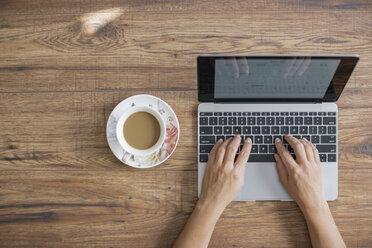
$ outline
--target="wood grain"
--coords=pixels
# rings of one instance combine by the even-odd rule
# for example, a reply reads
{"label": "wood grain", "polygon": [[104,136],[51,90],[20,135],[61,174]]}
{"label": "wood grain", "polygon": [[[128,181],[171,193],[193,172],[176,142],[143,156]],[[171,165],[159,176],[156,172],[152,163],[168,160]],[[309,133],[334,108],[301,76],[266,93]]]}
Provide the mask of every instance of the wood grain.
{"label": "wood grain", "polygon": [[[197,106],[196,57],[201,54],[225,53],[246,54],[291,54],[298,53],[335,54],[356,53],[361,55],[360,61],[339,101],[339,199],[329,203],[336,222],[349,247],[372,247],[372,100],[371,72],[372,62],[372,3],[367,0],[345,0],[311,1],[290,0],[220,1],[192,0],[182,1],[120,0],[82,1],[60,0],[43,1],[39,0],[0,1],[0,247],[171,247],[190,214],[197,199],[197,167],[196,112]],[[181,127],[180,141],[177,149],[170,159],[160,166],[144,170],[137,170],[120,163],[109,150],[105,135],[106,121],[113,108],[126,97],[142,93],[154,95],[167,101],[177,114]],[[294,202],[232,202],[217,224],[210,247],[311,247],[310,238],[302,215]],[[82,18],[87,12],[123,13],[90,36],[83,32]]]}

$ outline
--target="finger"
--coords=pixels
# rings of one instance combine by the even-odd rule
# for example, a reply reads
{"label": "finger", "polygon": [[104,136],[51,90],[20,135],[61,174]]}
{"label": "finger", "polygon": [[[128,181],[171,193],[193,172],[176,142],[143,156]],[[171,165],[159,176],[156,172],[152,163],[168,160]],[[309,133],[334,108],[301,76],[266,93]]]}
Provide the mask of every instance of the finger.
{"label": "finger", "polygon": [[246,75],[247,77],[249,73],[250,72],[248,62],[247,64],[247,60],[244,56],[241,60],[242,61],[241,66],[242,64],[242,73],[243,71]]}
{"label": "finger", "polygon": [[286,135],[285,138],[286,140],[294,150],[294,151],[296,155],[296,159],[300,164],[306,161],[307,159],[306,153],[304,149],[304,146],[299,140],[292,136]]}
{"label": "finger", "polygon": [[279,155],[284,164],[287,168],[290,175],[295,169],[296,169],[297,165],[295,161],[288,151],[284,146],[280,139],[276,138],[275,141],[275,145]]}
{"label": "finger", "polygon": [[303,139],[299,141],[303,144],[303,145],[306,155],[308,161],[312,163],[314,162],[314,156],[312,148],[308,141],[305,139]]}
{"label": "finger", "polygon": [[301,76],[305,73],[309,66],[311,62],[311,61],[310,57],[306,57],[304,61],[304,62],[301,67],[298,71],[299,72],[297,72],[299,76]]}
{"label": "finger", "polygon": [[286,68],[286,72],[285,72],[284,76],[285,80],[289,75],[289,74],[291,71],[296,62],[296,57],[292,57],[294,58],[291,58],[289,64]]}
{"label": "finger", "polygon": [[223,163],[226,166],[233,166],[236,153],[237,153],[240,143],[241,139],[240,135],[236,135],[227,146],[225,155]]}
{"label": "finger", "polygon": [[221,165],[223,162],[226,150],[227,145],[229,144],[232,139],[233,138],[230,138],[226,140],[221,144],[220,144],[216,154],[216,158],[215,160],[217,163],[217,165]]}
{"label": "finger", "polygon": [[313,157],[313,161],[318,164],[320,164],[320,160],[319,153],[315,146],[309,141],[306,139],[303,140],[308,144],[312,151]]}
{"label": "finger", "polygon": [[290,76],[292,77],[300,67],[304,61],[304,59],[302,58],[301,58],[297,59],[297,60],[291,71],[289,76]]}
{"label": "finger", "polygon": [[288,174],[287,169],[284,164],[279,155],[278,154],[274,154],[274,157],[276,161],[276,165],[278,172],[280,180],[283,185],[287,185],[288,183]]}
{"label": "finger", "polygon": [[239,66],[238,66],[236,58],[234,57],[232,60],[234,70],[234,74],[235,78],[239,78]]}
{"label": "finger", "polygon": [[245,167],[247,162],[248,162],[249,157],[252,146],[252,142],[250,138],[247,138],[244,142],[244,144],[242,150],[241,150],[239,155],[235,163],[235,168],[236,166],[240,171],[241,167]]}
{"label": "finger", "polygon": [[208,161],[210,161],[214,162],[215,160],[217,151],[222,142],[222,139],[219,139],[215,144],[212,149],[209,155]]}

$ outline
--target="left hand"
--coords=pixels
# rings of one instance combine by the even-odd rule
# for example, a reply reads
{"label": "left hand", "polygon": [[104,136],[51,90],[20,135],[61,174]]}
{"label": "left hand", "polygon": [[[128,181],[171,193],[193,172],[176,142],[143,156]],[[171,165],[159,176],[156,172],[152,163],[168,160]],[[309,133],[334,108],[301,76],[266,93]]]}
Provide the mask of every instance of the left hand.
{"label": "left hand", "polygon": [[224,209],[235,197],[241,189],[243,187],[245,174],[245,167],[249,157],[252,145],[252,142],[249,138],[245,140],[244,145],[235,163],[234,160],[242,138],[238,135],[223,142],[220,140],[216,143],[210,153],[208,162],[206,166],[205,172],[202,185],[202,189],[198,203],[199,204],[204,204],[210,206],[221,213]]}

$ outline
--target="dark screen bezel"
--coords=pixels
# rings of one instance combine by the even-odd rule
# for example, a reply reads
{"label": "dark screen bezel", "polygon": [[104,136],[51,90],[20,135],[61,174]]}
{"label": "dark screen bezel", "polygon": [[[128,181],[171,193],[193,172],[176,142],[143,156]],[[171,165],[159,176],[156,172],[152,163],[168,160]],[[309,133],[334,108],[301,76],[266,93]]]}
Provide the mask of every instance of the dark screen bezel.
{"label": "dark screen bezel", "polygon": [[[253,55],[212,55],[214,56],[207,55],[197,56],[197,70],[198,92],[198,100],[201,102],[334,102],[338,100],[359,59],[359,55],[259,55],[261,56]],[[340,63],[324,97],[322,98],[214,98],[214,63],[216,59],[231,59],[242,58],[244,57],[251,59],[292,59],[295,57],[311,57],[311,59],[340,59]],[[333,88],[333,82],[338,82],[337,93]]]}

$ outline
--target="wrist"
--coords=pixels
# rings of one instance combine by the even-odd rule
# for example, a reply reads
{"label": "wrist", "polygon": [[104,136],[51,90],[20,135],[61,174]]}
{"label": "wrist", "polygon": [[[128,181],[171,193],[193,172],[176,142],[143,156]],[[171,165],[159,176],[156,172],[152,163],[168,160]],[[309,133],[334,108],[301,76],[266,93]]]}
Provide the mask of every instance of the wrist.
{"label": "wrist", "polygon": [[195,208],[197,211],[207,215],[209,215],[218,219],[224,210],[224,207],[220,206],[219,205],[209,201],[204,200],[200,198],[197,202]]}
{"label": "wrist", "polygon": [[308,206],[300,207],[306,219],[316,218],[318,217],[323,218],[329,216],[330,212],[330,210],[328,204],[326,200],[324,200],[317,204],[313,204],[312,206]]}

